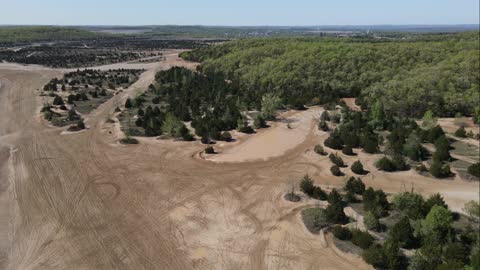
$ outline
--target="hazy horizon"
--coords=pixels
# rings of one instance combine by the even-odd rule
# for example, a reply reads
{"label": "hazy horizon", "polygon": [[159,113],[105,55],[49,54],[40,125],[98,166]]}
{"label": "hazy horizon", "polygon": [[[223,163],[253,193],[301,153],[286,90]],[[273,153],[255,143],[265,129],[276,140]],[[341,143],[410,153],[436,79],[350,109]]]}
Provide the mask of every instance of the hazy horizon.
{"label": "hazy horizon", "polygon": [[0,20],[0,25],[51,25],[74,26],[135,26],[172,25],[187,26],[191,25],[214,26],[342,26],[431,25],[478,25],[480,19],[479,14],[479,2],[475,0],[446,1],[424,0],[420,1],[408,0],[396,2],[377,0],[366,0],[362,1],[346,0],[333,2],[327,1],[319,1],[312,3],[307,0],[298,0],[293,3],[284,1],[275,1],[271,0],[257,1],[249,0],[230,2],[215,0],[195,1],[178,1],[174,2],[162,0],[115,1],[111,0],[100,1],[86,0],[80,2],[53,0],[38,1],[30,0],[23,0],[13,1],[0,0],[1,5],[7,7]]}

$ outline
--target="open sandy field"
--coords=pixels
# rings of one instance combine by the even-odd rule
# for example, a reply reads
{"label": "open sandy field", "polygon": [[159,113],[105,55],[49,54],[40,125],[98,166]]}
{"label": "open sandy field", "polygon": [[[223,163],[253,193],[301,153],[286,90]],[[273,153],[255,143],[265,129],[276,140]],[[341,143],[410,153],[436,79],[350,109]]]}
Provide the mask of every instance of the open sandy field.
{"label": "open sandy field", "polygon": [[[345,180],[330,175],[328,158],[316,155],[311,149],[327,135],[317,130],[312,118],[320,109],[287,115],[286,119],[298,119],[292,123],[293,130],[286,130],[285,124],[279,124],[256,135],[243,138],[214,158],[217,162],[206,160],[198,154],[206,147],[197,142],[176,142],[169,140],[141,139],[141,144],[125,146],[118,143],[117,126],[105,122],[111,115],[117,104],[143,90],[152,82],[156,71],[178,65],[194,68],[195,64],[182,61],[174,51],[166,54],[166,61],[158,63],[114,65],[116,67],[147,68],[138,81],[120,95],[115,96],[86,117],[87,131],[71,134],[62,134],[63,129],[49,127],[38,115],[41,103],[36,90],[64,71],[0,63],[0,269],[233,269],[372,269],[359,258],[341,252],[333,246],[330,236],[312,235],[304,227],[299,216],[301,209],[315,202],[305,200],[298,203],[287,202],[281,198],[292,182],[308,172],[318,185],[326,187],[342,186]],[[378,171],[371,165],[365,166],[371,173],[363,178],[367,185],[382,188],[387,192],[399,192],[412,187],[425,194],[440,192],[454,209],[460,209],[464,202],[478,198],[478,184],[457,179],[440,181],[420,176],[413,171],[387,174]],[[359,158],[365,164],[374,160],[378,157],[361,153],[356,157],[343,157],[348,164]],[[254,156],[249,152],[259,147],[264,147]]]}

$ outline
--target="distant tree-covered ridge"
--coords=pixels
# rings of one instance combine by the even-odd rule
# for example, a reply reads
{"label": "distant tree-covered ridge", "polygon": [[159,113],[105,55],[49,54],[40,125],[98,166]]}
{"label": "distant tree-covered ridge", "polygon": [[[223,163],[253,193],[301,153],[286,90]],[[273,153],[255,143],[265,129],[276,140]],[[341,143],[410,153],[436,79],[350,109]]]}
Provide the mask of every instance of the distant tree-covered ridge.
{"label": "distant tree-covered ridge", "polygon": [[478,31],[457,34],[417,37],[413,39],[382,41],[371,38],[354,39],[326,38],[292,38],[244,39],[183,53],[182,57],[188,60],[203,62],[199,70],[205,73],[218,72],[223,73],[230,80],[238,84],[244,96],[250,97],[252,102],[258,102],[265,93],[275,93],[281,97],[283,104],[290,105],[327,103],[332,100],[343,97],[358,97],[357,102],[365,109],[369,109],[378,99],[383,103],[385,111],[404,116],[421,117],[428,109],[438,116],[453,116],[457,113],[472,115],[479,103],[479,35]]}
{"label": "distant tree-covered ridge", "polygon": [[100,34],[95,33],[70,27],[37,26],[14,26],[10,27],[0,27],[0,43],[30,42],[35,41],[68,40],[72,40],[100,36]]}

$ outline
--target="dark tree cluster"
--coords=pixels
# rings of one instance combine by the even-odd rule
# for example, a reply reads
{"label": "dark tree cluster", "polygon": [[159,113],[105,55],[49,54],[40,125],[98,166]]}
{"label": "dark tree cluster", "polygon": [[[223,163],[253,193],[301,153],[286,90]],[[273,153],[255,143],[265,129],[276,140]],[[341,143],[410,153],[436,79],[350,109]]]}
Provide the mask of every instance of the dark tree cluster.
{"label": "dark tree cluster", "polygon": [[254,131],[248,124],[245,117],[240,113],[238,100],[242,97],[237,97],[238,89],[235,84],[227,82],[222,74],[214,73],[205,75],[183,68],[175,67],[166,71],[162,71],[156,74],[156,85],[152,86],[150,91],[168,104],[168,110],[183,121],[192,121],[191,124],[198,136],[203,138],[217,140],[231,140],[231,134],[224,132],[238,128],[241,132],[250,133]]}

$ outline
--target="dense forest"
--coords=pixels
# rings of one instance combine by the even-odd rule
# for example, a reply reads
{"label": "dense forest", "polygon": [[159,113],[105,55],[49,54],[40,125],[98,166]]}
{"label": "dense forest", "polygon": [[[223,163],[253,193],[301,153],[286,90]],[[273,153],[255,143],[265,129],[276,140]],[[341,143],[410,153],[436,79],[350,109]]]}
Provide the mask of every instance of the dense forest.
{"label": "dense forest", "polygon": [[323,104],[342,97],[358,97],[357,102],[366,110],[379,99],[384,105],[385,111],[397,115],[419,117],[429,110],[437,116],[453,116],[458,113],[465,115],[472,115],[479,103],[479,32],[467,32],[458,34],[432,35],[423,35],[410,39],[381,40],[370,38],[292,38],[246,39],[229,42],[219,45],[183,53],[182,57],[188,60],[203,62],[198,71],[205,73],[222,73],[231,81],[238,84],[241,94],[248,98],[247,103],[254,106],[258,105],[264,93],[274,93],[280,96],[284,104],[296,107],[305,104]]}

